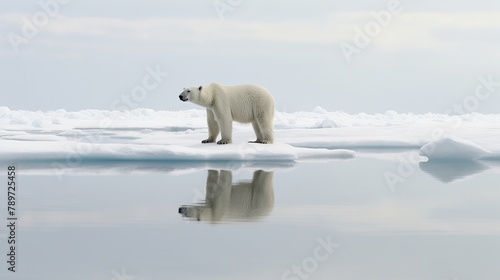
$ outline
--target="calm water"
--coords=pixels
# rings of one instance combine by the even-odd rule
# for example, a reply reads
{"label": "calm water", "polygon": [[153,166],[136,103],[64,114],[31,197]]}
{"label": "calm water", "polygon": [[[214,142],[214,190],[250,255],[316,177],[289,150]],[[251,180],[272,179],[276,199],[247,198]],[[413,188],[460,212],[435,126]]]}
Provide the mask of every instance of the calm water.
{"label": "calm water", "polygon": [[[397,174],[398,162],[359,157],[355,159],[320,163],[302,163],[295,165],[255,166],[228,172],[227,162],[214,165],[183,165],[182,169],[172,172],[173,164],[151,163],[104,163],[79,166],[79,172],[69,172],[63,176],[37,175],[45,163],[38,163],[38,167],[18,164],[18,243],[16,273],[8,272],[5,260],[0,266],[0,279],[127,279],[131,280],[174,279],[408,279],[500,279],[500,173],[483,164],[469,163],[456,164],[444,163],[422,164],[395,186],[390,187],[383,176],[388,171]],[[7,228],[2,225],[0,251],[3,261],[7,258]],[[6,223],[6,198],[4,190],[0,196],[2,224]]]}

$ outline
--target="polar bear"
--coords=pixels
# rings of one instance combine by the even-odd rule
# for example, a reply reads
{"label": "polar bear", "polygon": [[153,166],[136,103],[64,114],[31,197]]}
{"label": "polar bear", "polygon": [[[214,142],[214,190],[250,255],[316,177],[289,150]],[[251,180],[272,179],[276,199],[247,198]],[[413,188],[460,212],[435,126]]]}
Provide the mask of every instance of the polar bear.
{"label": "polar bear", "polygon": [[232,182],[232,172],[227,170],[208,170],[208,174],[206,182],[206,191],[204,203],[198,203],[194,205],[184,205],[178,208],[178,213],[189,220],[206,221],[216,223],[224,221],[252,221],[257,220],[270,214],[274,207],[274,195],[273,172],[269,171],[258,170],[254,171],[251,182]]}
{"label": "polar bear", "polygon": [[216,83],[213,83],[207,86],[192,87],[186,88],[179,96],[180,100],[185,102],[189,101],[206,108],[209,136],[201,143],[210,143],[215,142],[220,130],[222,138],[216,144],[227,144],[232,142],[232,122],[251,123],[257,138],[250,143],[272,144],[274,140],[273,131],[274,110],[275,109],[273,96],[265,89],[256,85],[243,85],[227,86]]}

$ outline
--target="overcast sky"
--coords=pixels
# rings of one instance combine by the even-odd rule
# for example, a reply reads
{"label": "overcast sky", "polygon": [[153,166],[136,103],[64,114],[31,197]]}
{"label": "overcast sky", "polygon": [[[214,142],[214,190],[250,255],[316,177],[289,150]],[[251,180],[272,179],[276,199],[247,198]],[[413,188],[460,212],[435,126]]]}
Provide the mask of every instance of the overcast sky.
{"label": "overcast sky", "polygon": [[[466,104],[464,112],[500,113],[500,1],[365,0],[347,1],[181,0],[177,1],[59,0],[17,1],[0,1],[0,106],[31,110],[130,109],[142,107],[158,110],[179,110],[197,108],[194,104],[181,103],[177,97],[184,87],[218,82],[224,84],[255,83],[267,88],[275,95],[277,111],[310,111],[318,105],[330,111],[341,110],[350,113],[382,113],[388,110],[417,113],[459,111],[455,105]],[[492,86],[481,86],[481,77],[494,81]],[[474,95],[478,86],[480,95]]]}

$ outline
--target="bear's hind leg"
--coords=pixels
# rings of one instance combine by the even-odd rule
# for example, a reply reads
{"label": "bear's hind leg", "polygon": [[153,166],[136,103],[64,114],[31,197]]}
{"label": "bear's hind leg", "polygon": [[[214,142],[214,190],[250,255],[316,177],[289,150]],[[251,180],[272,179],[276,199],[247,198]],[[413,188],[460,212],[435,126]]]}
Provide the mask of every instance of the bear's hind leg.
{"label": "bear's hind leg", "polygon": [[260,141],[257,143],[267,144],[271,144],[274,142],[273,123],[272,121],[268,123],[265,119],[261,119],[257,121],[257,122],[261,135],[262,135]]}
{"label": "bear's hind leg", "polygon": [[252,124],[253,129],[257,139],[254,141],[249,141],[249,143],[262,143],[263,136],[262,135],[261,131],[257,122],[258,121],[253,121]]}

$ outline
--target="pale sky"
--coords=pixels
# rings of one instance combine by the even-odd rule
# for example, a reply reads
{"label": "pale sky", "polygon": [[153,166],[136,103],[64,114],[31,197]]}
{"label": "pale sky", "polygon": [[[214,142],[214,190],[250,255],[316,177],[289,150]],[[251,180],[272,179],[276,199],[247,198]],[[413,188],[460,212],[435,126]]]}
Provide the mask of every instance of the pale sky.
{"label": "pale sky", "polygon": [[[59,0],[15,1],[0,1],[0,106],[30,110],[132,109],[140,107],[162,110],[180,110],[197,108],[195,104],[181,103],[177,97],[184,87],[202,85],[217,82],[224,84],[255,83],[267,88],[275,95],[277,111],[311,111],[317,106],[333,111],[380,113],[390,110],[401,112],[426,113],[463,112],[500,113],[500,2],[484,0],[474,1],[421,1],[409,0],[311,1],[217,0],[177,1]],[[341,49],[351,50],[348,60]]]}

